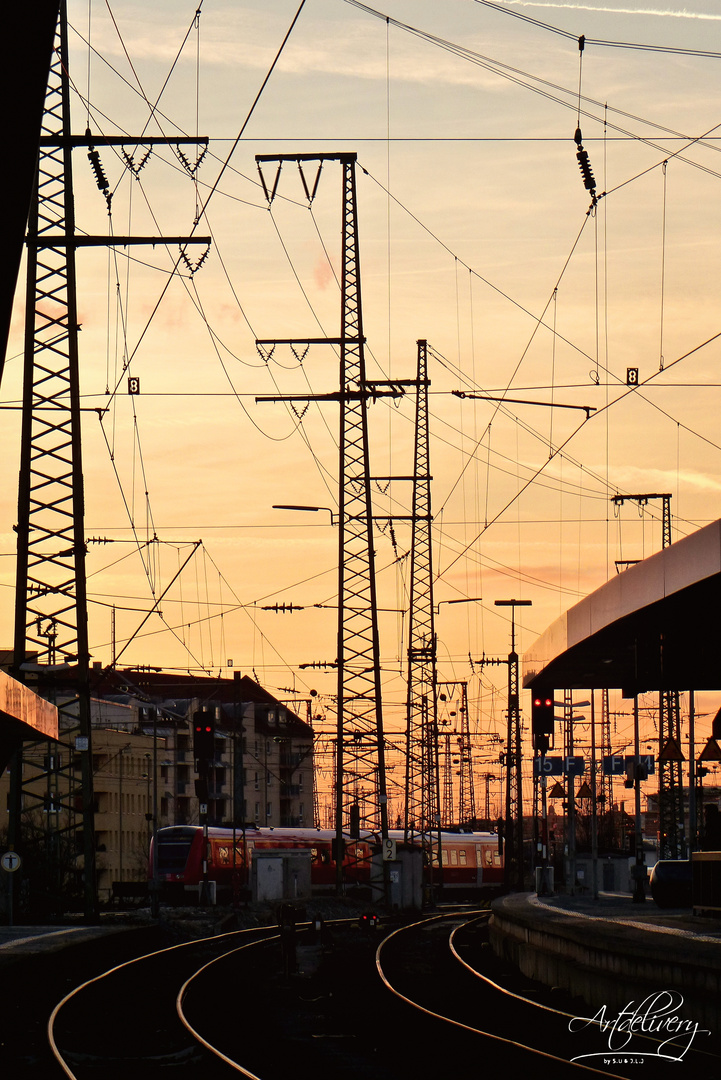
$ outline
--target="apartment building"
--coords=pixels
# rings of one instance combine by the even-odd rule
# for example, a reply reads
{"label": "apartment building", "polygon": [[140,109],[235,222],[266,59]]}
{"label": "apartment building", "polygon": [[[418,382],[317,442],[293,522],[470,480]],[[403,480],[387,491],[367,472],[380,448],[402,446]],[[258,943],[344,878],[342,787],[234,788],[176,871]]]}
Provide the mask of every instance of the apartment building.
{"label": "apartment building", "polygon": [[[102,671],[95,669],[91,704],[97,883],[100,903],[109,903],[114,894],[145,882],[155,815],[158,826],[200,822],[200,802],[193,749],[192,718],[198,710],[211,714],[215,725],[214,750],[208,771],[207,808],[209,824],[249,823],[272,826],[314,825],[313,732],[310,723],[300,718],[303,702],[281,702],[249,678],[220,679],[137,669]],[[73,897],[82,893],[82,806],[68,796],[80,768],[80,758],[71,738],[58,745],[38,744],[26,746],[23,754],[22,821],[23,843],[30,856],[25,891],[44,894],[47,906],[72,906]],[[1,827],[7,825],[10,803],[9,769],[0,778],[0,806],[6,809]]]}

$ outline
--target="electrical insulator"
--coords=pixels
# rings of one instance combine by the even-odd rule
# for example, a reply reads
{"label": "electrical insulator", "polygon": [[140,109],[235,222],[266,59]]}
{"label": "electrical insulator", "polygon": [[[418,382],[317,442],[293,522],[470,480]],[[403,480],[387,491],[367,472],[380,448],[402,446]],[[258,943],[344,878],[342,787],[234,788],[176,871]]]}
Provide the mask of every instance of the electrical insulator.
{"label": "electrical insulator", "polygon": [[95,175],[97,185],[100,191],[107,195],[108,186],[108,182],[103,170],[98,151],[93,149],[89,152],[88,156]]}
{"label": "electrical insulator", "polygon": [[90,140],[91,136],[90,128],[86,128],[86,137],[88,140],[88,158],[95,176],[97,187],[104,195],[108,203],[108,208],[110,208],[110,202],[111,198],[108,181],[101,163],[99,153],[95,148]]}
{"label": "electrical insulator", "polygon": [[595,192],[596,184],[592,171],[587,150],[586,152],[581,146],[576,155],[585,188],[591,192]]}

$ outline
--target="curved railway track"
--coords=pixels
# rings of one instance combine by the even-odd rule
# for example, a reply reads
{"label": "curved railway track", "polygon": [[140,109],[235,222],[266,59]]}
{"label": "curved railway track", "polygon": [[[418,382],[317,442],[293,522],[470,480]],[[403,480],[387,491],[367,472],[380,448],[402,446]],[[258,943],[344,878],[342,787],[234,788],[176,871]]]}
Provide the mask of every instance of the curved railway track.
{"label": "curved railway track", "polygon": [[[53,1011],[49,1027],[50,1042],[68,1080],[165,1075],[212,1080],[242,1076],[252,1080],[285,1080],[291,1074],[382,1080],[453,1076],[503,1060],[503,1068],[530,1068],[536,1076],[558,1078],[597,1075],[639,1078],[639,1054],[589,1056],[609,1041],[590,1025],[579,1031],[568,1028],[587,1008],[528,980],[496,959],[486,941],[487,912],[457,912],[420,919],[411,925],[362,929],[356,919],[304,926],[282,939],[277,928],[234,932],[157,951],[115,967],[66,995]],[[718,1078],[720,1060],[694,1046],[680,1064],[649,1056],[655,1080]],[[649,1044],[648,1055],[655,1055],[659,1044]]]}
{"label": "curved railway track", "polygon": [[186,981],[220,954],[277,938],[277,927],[238,931],[175,945],[148,953],[115,966],[73,989],[52,1010],[47,1029],[51,1050],[61,1070],[69,1080],[85,1080],[102,1074],[103,1080],[126,1080],[134,1074],[145,1077],[156,1071],[161,1074],[171,1067],[174,1076],[200,1077],[209,1080],[237,1077],[243,1071],[218,1057],[182,1023],[177,1010],[178,991]]}
{"label": "curved railway track", "polygon": [[[679,1080],[682,1065],[689,1080],[709,1080],[720,1075],[721,1058],[704,1047],[702,1039],[688,1046],[685,1036],[672,1045],[659,1038],[644,1038],[635,1033],[624,1051],[624,1035],[616,1033],[616,1049],[609,1049],[609,1033],[589,1020],[597,1012],[562,992],[529,980],[496,958],[487,944],[486,915],[458,924],[449,932],[444,923],[421,922],[399,930],[384,940],[378,951],[378,971],[391,992],[433,1022],[456,1030],[470,1048],[473,1037],[487,1039],[488,1055],[502,1052],[504,1065],[530,1066],[538,1076],[592,1075],[638,1077],[639,1066],[653,1069],[654,1080],[668,1076]],[[423,966],[436,972],[436,980],[423,979]],[[401,941],[409,935],[416,936],[409,949]],[[395,948],[396,955],[384,960],[383,954]],[[454,988],[451,1001],[444,989],[450,985]],[[420,951],[419,938],[427,938]],[[420,968],[418,957],[425,955]]]}

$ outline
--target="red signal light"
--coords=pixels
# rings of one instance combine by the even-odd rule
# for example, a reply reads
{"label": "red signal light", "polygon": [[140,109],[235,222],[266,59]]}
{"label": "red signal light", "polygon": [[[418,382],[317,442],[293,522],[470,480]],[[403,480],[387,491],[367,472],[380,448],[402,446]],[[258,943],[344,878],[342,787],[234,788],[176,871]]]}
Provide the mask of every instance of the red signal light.
{"label": "red signal light", "polygon": [[534,735],[549,735],[553,733],[555,717],[554,714],[554,702],[552,694],[534,696],[532,700],[532,728]]}

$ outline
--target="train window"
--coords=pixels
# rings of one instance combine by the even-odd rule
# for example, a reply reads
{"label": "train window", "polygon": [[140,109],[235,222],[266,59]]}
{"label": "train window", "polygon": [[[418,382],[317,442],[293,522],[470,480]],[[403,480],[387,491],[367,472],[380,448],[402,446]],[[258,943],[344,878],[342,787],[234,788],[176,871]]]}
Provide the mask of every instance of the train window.
{"label": "train window", "polygon": [[162,872],[178,872],[184,869],[190,850],[192,841],[191,837],[171,838],[161,835],[158,842],[158,869]]}
{"label": "train window", "polygon": [[486,847],[484,850],[484,863],[487,867],[493,865],[493,849],[490,847]]}
{"label": "train window", "polygon": [[465,849],[460,849],[458,853],[459,857],[459,862],[461,866],[467,865],[467,854]]}
{"label": "train window", "polygon": [[458,852],[454,847],[450,852],[450,860],[452,866],[458,866]]}

